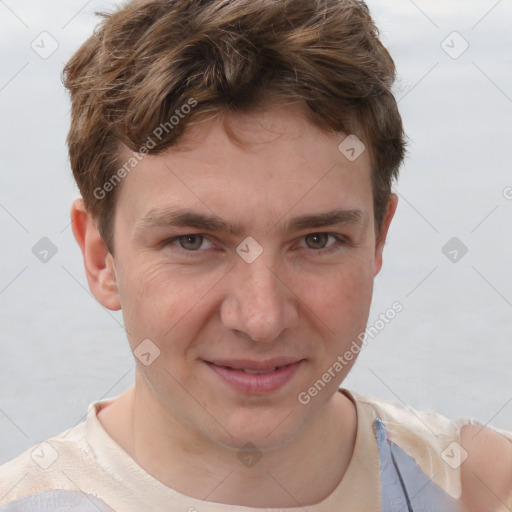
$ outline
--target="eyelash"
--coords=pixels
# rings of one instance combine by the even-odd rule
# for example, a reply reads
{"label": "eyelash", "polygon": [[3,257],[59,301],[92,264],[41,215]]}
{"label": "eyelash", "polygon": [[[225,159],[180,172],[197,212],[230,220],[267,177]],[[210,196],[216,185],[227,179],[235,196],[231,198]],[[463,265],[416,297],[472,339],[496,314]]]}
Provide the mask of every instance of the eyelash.
{"label": "eyelash", "polygon": [[[342,245],[347,245],[348,241],[342,236],[326,232],[311,232],[301,238],[304,239],[309,236],[326,234],[336,240],[336,243],[332,244],[330,247],[318,249],[313,249],[308,247],[304,247],[305,249],[309,249],[317,253],[324,255],[333,253],[339,250]],[[181,235],[165,240],[162,244],[162,247],[173,244],[179,241],[180,238],[188,236],[197,236],[202,238],[208,240],[208,236],[200,233],[193,233],[189,234]],[[194,253],[200,253],[204,251],[199,249],[195,250],[189,250],[182,248],[184,247],[177,246],[180,252],[186,253],[187,257],[194,257]]]}

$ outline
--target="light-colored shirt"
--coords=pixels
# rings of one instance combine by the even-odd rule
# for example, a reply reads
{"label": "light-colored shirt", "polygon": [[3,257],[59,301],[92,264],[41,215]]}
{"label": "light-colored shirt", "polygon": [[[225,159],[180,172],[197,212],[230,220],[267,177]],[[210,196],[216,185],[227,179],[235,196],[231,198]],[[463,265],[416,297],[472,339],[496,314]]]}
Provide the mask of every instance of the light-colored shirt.
{"label": "light-colored shirt", "polygon": [[[98,512],[262,512],[359,512],[427,512],[460,512],[461,479],[460,466],[464,463],[465,453],[460,444],[460,428],[467,424],[484,427],[474,419],[451,420],[435,412],[417,410],[393,401],[385,401],[344,389],[339,389],[356,405],[357,429],[353,454],[341,482],[331,494],[318,504],[291,508],[254,508],[209,502],[183,495],[155,479],[134,461],[107,433],[97,417],[98,411],[112,402],[113,398],[89,404],[87,420],[29,449],[0,468],[0,512],[58,512],[63,511]],[[504,504],[503,510],[512,510],[512,494]],[[501,434],[512,442],[512,433],[496,429]]]}

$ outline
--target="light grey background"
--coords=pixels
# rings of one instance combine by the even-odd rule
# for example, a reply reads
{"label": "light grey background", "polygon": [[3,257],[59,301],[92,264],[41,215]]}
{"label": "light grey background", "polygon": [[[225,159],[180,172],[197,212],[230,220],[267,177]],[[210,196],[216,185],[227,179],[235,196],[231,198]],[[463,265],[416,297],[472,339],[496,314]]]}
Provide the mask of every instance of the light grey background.
{"label": "light grey background", "polygon": [[[512,199],[512,85],[512,0],[368,1],[399,70],[396,92],[409,140],[409,152],[397,189],[401,199],[385,251],[384,267],[376,282],[370,324],[398,300],[405,309],[366,346],[344,386],[361,392],[405,402],[418,409],[433,409],[451,417],[472,417],[512,431]],[[111,8],[117,2],[64,0],[41,2],[30,0],[0,0],[0,127],[1,160],[0,189],[0,463],[10,459],[28,447],[83,420],[89,403],[119,393],[134,382],[134,365],[123,330],[121,314],[104,310],[88,292],[80,253],[69,226],[69,206],[77,194],[68,163],[65,142],[69,120],[69,104],[59,76],[65,62],[91,32],[96,22],[93,11]],[[59,250],[46,264],[37,259],[31,249],[43,237],[48,237]],[[441,250],[452,237],[458,237],[469,251],[455,264]],[[55,52],[43,60],[32,48],[31,43],[41,52],[51,50],[52,41],[45,31],[59,44]],[[470,45],[463,54],[453,59],[465,46]]]}

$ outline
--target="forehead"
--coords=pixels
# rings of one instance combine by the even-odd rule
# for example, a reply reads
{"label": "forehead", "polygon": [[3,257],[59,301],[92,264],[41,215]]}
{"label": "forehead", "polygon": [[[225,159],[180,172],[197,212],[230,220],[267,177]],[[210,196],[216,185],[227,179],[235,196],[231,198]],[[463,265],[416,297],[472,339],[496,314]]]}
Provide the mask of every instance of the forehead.
{"label": "forehead", "polygon": [[233,208],[238,214],[244,210],[254,218],[281,215],[292,208],[305,211],[322,206],[324,211],[340,208],[371,209],[371,172],[368,151],[364,151],[354,160],[338,148],[347,138],[347,134],[327,133],[311,123],[298,108],[292,106],[245,114],[238,114],[223,118],[217,117],[190,127],[176,146],[164,153],[145,156],[125,179],[118,200],[118,208],[134,222],[160,207],[183,206],[197,207],[221,213]]}

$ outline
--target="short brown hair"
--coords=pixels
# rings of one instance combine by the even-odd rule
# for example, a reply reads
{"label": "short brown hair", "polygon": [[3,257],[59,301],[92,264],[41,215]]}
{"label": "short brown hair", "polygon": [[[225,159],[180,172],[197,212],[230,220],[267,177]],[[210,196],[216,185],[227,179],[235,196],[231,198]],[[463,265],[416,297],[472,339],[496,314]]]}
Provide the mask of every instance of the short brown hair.
{"label": "short brown hair", "polygon": [[[271,103],[296,102],[302,105],[308,119],[321,129],[358,135],[370,149],[375,226],[380,228],[391,192],[392,181],[397,178],[405,147],[402,123],[391,88],[395,78],[395,68],[392,58],[379,40],[378,31],[364,2],[355,0],[133,0],[112,13],[104,14],[94,33],[71,58],[64,69],[64,84],[71,94],[72,115],[68,144],[72,170],[86,206],[96,220],[102,237],[113,254],[113,219],[120,186],[113,179],[121,179],[130,169],[120,170],[120,149],[125,145],[136,154],[157,154],[175,145],[188,126],[204,116],[241,111],[253,111]],[[181,112],[178,123],[171,122]]]}

